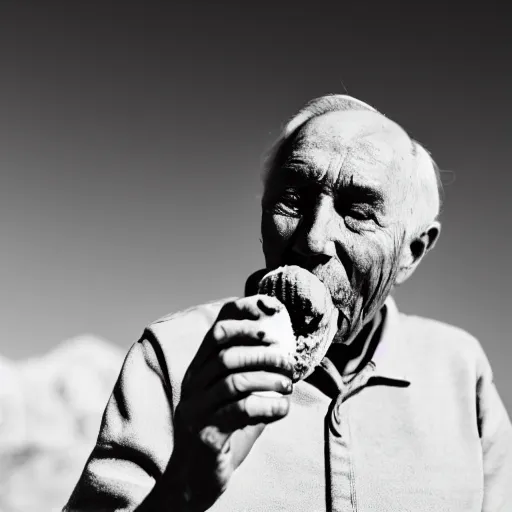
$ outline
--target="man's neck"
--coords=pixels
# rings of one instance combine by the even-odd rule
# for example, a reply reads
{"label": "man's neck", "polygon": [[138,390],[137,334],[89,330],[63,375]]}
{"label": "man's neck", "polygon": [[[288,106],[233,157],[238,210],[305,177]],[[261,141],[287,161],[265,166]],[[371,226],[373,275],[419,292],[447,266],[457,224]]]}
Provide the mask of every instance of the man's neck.
{"label": "man's neck", "polygon": [[358,373],[372,358],[379,341],[384,317],[382,310],[376,313],[373,319],[366,324],[349,346],[342,343],[333,343],[329,349],[326,355],[336,368],[341,375],[348,375]]}

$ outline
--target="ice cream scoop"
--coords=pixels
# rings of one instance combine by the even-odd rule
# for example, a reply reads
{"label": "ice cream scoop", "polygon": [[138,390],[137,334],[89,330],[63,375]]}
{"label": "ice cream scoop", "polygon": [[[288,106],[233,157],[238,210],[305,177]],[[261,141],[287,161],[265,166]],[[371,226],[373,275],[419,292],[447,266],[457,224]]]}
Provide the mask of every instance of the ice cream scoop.
{"label": "ice cream scoop", "polygon": [[307,270],[297,266],[282,266],[268,273],[261,279],[258,289],[259,293],[276,297],[287,308],[293,332],[296,339],[295,360],[295,366],[293,378],[294,382],[306,378],[323,359],[337,330],[338,311],[333,304],[329,291],[319,279]]}

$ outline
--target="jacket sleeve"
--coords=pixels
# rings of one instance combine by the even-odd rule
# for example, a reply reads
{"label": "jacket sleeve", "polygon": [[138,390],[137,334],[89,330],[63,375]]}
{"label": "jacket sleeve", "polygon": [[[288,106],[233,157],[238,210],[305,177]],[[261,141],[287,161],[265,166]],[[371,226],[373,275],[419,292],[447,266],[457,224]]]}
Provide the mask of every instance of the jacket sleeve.
{"label": "jacket sleeve", "polygon": [[173,423],[172,393],[164,358],[159,345],[150,331],[146,330],[140,340],[132,346],[126,358],[104,413],[98,439],[64,512],[107,511],[132,511],[141,503],[163,473],[172,452]]}
{"label": "jacket sleeve", "polygon": [[499,395],[494,381],[491,367],[485,355],[482,354],[479,376],[477,382],[477,397],[478,425],[481,439],[484,471],[484,496],[482,512],[512,512],[512,425],[504,405]]}

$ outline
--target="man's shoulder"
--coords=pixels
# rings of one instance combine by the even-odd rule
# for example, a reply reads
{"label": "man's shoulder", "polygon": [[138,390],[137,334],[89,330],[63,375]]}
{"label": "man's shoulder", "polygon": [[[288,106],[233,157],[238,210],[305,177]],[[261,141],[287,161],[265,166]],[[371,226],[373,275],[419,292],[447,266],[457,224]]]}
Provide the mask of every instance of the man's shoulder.
{"label": "man's shoulder", "polygon": [[169,327],[171,322],[175,323],[177,322],[190,321],[191,318],[201,317],[206,321],[212,322],[212,316],[214,321],[223,305],[230,301],[238,299],[238,297],[229,297],[211,301],[179,310],[165,315],[154,321],[149,325],[149,329],[157,326],[157,328],[165,328]]}
{"label": "man's shoulder", "polygon": [[424,338],[436,342],[443,340],[447,340],[451,344],[473,344],[478,341],[470,332],[458,326],[432,318],[415,314],[400,312],[399,314],[401,326],[409,333],[414,333],[416,337]]}
{"label": "man's shoulder", "polygon": [[401,329],[407,341],[408,350],[413,352],[422,361],[433,360],[440,366],[447,363],[451,366],[464,367],[480,373],[483,367],[489,363],[480,342],[474,335],[462,328],[443,321],[414,314],[408,314],[400,312],[399,314]]}
{"label": "man's shoulder", "polygon": [[202,339],[206,333],[214,323],[223,305],[230,301],[238,299],[236,297],[229,297],[196,305],[170,313],[152,322],[147,329],[150,330],[160,343],[164,345],[171,343],[172,344],[185,342],[198,336]]}
{"label": "man's shoulder", "polygon": [[146,337],[150,338],[153,344],[157,345],[156,350],[162,354],[166,362],[168,371],[178,378],[182,375],[195,355],[205,336],[215,321],[223,305],[228,302],[236,299],[236,297],[230,297],[197,305],[168,314],[151,323],[146,329]]}

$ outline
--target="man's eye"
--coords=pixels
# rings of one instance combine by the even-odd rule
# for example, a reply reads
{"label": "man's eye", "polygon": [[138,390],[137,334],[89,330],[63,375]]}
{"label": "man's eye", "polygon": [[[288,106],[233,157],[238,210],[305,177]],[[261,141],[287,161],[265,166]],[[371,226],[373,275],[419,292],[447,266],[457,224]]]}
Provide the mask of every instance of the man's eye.
{"label": "man's eye", "polygon": [[377,221],[376,220],[373,208],[371,206],[362,204],[357,204],[349,206],[343,216],[353,221],[360,223],[365,223],[373,221]]}
{"label": "man's eye", "polygon": [[286,190],[281,194],[276,203],[275,208],[278,212],[288,215],[292,215],[296,216],[300,215],[301,207],[301,199],[299,195],[296,191]]}
{"label": "man's eye", "polygon": [[370,220],[371,218],[371,213],[368,211],[364,209],[358,208],[353,208],[348,212],[348,216],[349,216],[356,220],[362,220],[360,221]]}

